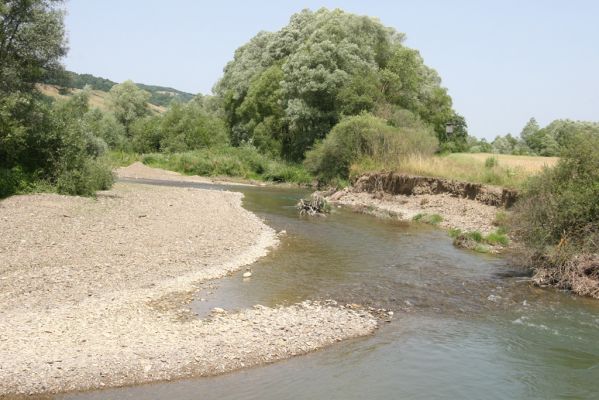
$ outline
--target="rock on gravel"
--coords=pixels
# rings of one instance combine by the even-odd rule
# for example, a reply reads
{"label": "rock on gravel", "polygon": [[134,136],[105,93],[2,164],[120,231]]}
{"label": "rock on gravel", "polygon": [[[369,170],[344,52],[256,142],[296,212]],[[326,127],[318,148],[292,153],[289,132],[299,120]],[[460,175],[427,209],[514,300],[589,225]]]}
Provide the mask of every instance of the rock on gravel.
{"label": "rock on gravel", "polygon": [[118,183],[113,190],[102,192],[94,199],[45,194],[11,197],[0,202],[0,391],[0,395],[26,394],[82,390],[191,376],[212,375],[308,352],[343,339],[372,333],[377,321],[369,314],[341,308],[331,304],[308,303],[278,308],[259,307],[237,313],[219,313],[203,320],[181,317],[191,293],[199,282],[224,276],[266,254],[269,248],[277,243],[276,233],[257,217],[241,207],[241,194],[227,192]]}

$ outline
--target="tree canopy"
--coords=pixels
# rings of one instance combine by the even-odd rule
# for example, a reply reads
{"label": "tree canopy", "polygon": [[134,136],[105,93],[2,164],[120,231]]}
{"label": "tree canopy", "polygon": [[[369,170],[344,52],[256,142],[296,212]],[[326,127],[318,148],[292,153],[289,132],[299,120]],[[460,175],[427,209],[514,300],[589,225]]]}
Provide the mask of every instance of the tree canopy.
{"label": "tree canopy", "polygon": [[389,110],[385,105],[410,111],[432,127],[441,141],[446,141],[444,124],[457,117],[452,108],[452,102],[437,73],[425,65],[418,51],[403,46],[404,35],[380,23],[377,19],[347,13],[338,9],[332,11],[323,8],[315,12],[306,10],[292,16],[289,24],[276,33],[261,32],[236,51],[234,59],[225,66],[224,75],[214,88],[223,101],[226,121],[231,131],[232,144],[252,143],[264,151],[275,153],[292,160],[301,160],[317,139],[322,139],[343,117],[368,112],[379,116],[378,110]]}
{"label": "tree canopy", "polygon": [[61,68],[60,61],[67,51],[66,42],[64,34],[63,11],[56,7],[62,2],[59,0],[1,0],[0,5],[0,93],[6,93],[17,90],[24,91],[33,91],[33,85],[41,79],[45,73]]}

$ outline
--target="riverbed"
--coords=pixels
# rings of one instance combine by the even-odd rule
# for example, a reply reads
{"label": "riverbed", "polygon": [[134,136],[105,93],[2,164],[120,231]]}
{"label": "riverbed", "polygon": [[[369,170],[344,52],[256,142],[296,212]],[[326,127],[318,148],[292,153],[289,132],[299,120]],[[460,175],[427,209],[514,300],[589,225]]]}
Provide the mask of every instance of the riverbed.
{"label": "riverbed", "polygon": [[[370,337],[350,340],[318,352],[265,366],[252,368],[217,377],[189,379],[130,387],[56,396],[55,399],[104,399],[127,398],[164,399],[386,399],[476,398],[497,399],[595,398],[599,392],[599,303],[593,300],[573,297],[567,293],[531,287],[525,273],[512,265],[505,258],[474,253],[454,248],[446,232],[424,225],[379,219],[337,208],[328,217],[299,217],[294,207],[298,199],[308,194],[305,190],[273,187],[218,187],[224,189],[244,192],[244,207],[258,215],[277,231],[285,230],[279,246],[252,266],[252,278],[243,280],[240,273],[205,285],[195,295],[191,308],[200,318],[216,306],[230,310],[243,309],[259,304],[270,306],[293,304],[306,299],[334,299],[340,302],[393,310],[395,316]],[[199,183],[179,182],[180,186],[202,188],[207,186]]]}

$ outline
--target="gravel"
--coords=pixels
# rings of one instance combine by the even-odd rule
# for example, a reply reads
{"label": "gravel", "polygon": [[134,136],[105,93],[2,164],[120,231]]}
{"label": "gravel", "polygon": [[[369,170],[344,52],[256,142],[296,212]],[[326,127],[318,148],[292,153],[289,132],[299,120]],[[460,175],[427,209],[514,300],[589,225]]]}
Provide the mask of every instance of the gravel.
{"label": "gravel", "polygon": [[505,211],[505,209],[484,204],[475,200],[456,197],[446,193],[440,194],[406,195],[391,195],[380,192],[374,193],[358,192],[345,189],[329,196],[328,200],[335,204],[344,205],[359,211],[381,216],[390,216],[398,219],[411,221],[417,214],[439,214],[444,219],[439,223],[439,227],[460,229],[464,231],[478,231],[484,234],[488,234],[498,229],[493,224],[498,211]]}
{"label": "gravel", "polygon": [[221,310],[202,320],[191,316],[187,303],[200,282],[221,277],[258,259],[277,243],[277,234],[256,216],[241,207],[242,194],[227,192],[118,183],[113,190],[99,193],[96,199],[44,194],[11,197],[0,202],[0,396],[84,390],[193,376],[211,375],[269,362],[312,351],[343,339],[370,334],[378,323],[370,313],[337,306],[334,302],[322,303],[306,302],[288,307],[268,308],[260,306],[236,313]]}

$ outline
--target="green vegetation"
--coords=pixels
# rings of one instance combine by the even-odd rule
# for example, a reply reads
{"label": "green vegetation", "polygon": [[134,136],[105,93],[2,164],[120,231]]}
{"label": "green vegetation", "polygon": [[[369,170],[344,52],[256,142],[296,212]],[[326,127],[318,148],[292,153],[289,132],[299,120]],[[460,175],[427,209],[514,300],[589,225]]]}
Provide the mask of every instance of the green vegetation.
{"label": "green vegetation", "polygon": [[60,70],[60,59],[67,52],[64,37],[63,13],[55,7],[56,1],[42,0],[18,1],[3,1],[0,7],[1,22],[0,31],[0,196],[4,197],[14,193],[38,190],[56,190],[62,193],[92,195],[96,190],[108,188],[112,182],[111,172],[98,158],[107,148],[106,142],[98,135],[102,134],[93,123],[94,118],[89,114],[87,93],[83,92],[67,101],[48,103],[35,89],[35,83],[40,81],[44,75]]}
{"label": "green vegetation", "polygon": [[[317,141],[325,139],[327,135],[344,117],[370,113],[392,126],[394,117],[407,112],[432,130],[442,144],[452,141],[456,143],[453,147],[460,147],[466,138],[465,121],[451,109],[451,100],[445,88],[440,86],[440,79],[436,72],[425,65],[418,52],[403,45],[404,35],[382,25],[376,19],[354,15],[338,10],[321,9],[316,12],[305,10],[292,16],[290,23],[276,33],[262,32],[236,51],[234,60],[226,66],[224,76],[216,86],[216,92],[223,101],[225,119],[230,130],[232,145],[252,144],[262,152],[276,155],[288,160],[301,161]],[[445,136],[445,123],[455,120],[457,128],[451,139]],[[318,170],[322,177],[335,176],[337,171],[324,171],[322,163]],[[347,159],[343,153],[338,159]],[[328,150],[334,150],[332,144]]]}
{"label": "green vegetation", "polygon": [[534,252],[533,261],[536,266],[547,265],[555,267],[563,266],[576,254],[599,253],[599,135],[586,132],[577,135],[571,139],[560,160],[555,168],[546,170],[531,179],[523,194],[523,198],[517,205],[515,216],[511,222],[518,237]]}
{"label": "green vegetation", "polygon": [[350,174],[350,169],[355,163],[381,166],[391,166],[403,157],[414,153],[431,155],[437,147],[437,141],[432,130],[411,116],[410,121],[402,126],[391,126],[383,120],[370,114],[363,114],[358,116],[348,117],[335,126],[325,140],[316,144],[313,150],[308,152],[304,163],[307,169],[322,180],[327,182],[337,178],[347,179]]}
{"label": "green vegetation", "polygon": [[510,134],[503,136],[498,136],[490,143],[483,139],[481,141],[471,137],[468,140],[469,151],[475,153],[482,152],[517,155],[560,156],[563,150],[569,146],[569,142],[575,138],[578,134],[599,134],[599,123],[593,122],[562,120],[556,120],[552,122],[544,128],[540,128],[535,118],[531,118],[522,130],[519,137],[515,137]]}
{"label": "green vegetation", "polygon": [[[97,77],[90,74],[80,74],[70,71],[55,71],[45,75],[42,80],[43,83],[57,86],[61,88],[71,88],[82,89],[88,86],[95,90],[109,92],[117,83],[105,78]],[[194,95],[168,87],[135,83],[138,88],[150,93],[148,102],[155,105],[166,107],[173,101],[182,102],[189,102],[194,96]]]}
{"label": "green vegetation", "polygon": [[142,161],[148,165],[175,171],[190,175],[239,177],[245,179],[259,180],[275,182],[290,182],[302,184],[310,184],[313,178],[300,166],[281,161],[274,160],[260,153],[253,147],[248,146],[236,147],[224,146],[202,149],[189,152],[168,154],[164,153],[149,154],[142,156]]}
{"label": "green vegetation", "polygon": [[419,213],[412,218],[413,221],[420,222],[432,225],[437,225],[443,221],[443,219],[441,215],[437,214],[433,214]]}
{"label": "green vegetation", "polygon": [[489,252],[490,248],[489,246],[507,246],[509,243],[509,239],[505,231],[501,228],[487,235],[486,236],[477,231],[464,232],[459,229],[449,229],[449,236],[454,239],[454,244],[457,246],[484,253]]}

